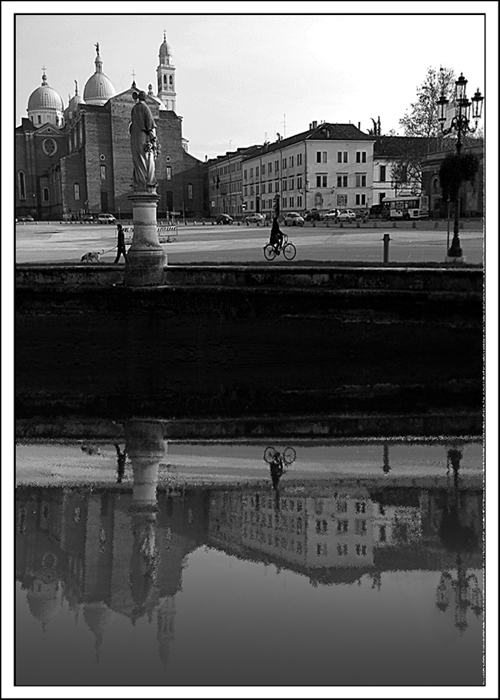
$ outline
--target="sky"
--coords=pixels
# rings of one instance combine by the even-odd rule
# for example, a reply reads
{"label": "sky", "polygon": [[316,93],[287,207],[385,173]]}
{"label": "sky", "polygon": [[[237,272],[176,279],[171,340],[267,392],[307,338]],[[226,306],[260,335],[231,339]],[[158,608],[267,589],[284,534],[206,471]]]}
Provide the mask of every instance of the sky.
{"label": "sky", "polygon": [[[380,116],[383,134],[392,129],[402,134],[399,122],[415,99],[429,67],[451,67],[458,77],[461,71],[469,81],[468,90],[470,97],[478,87],[485,94],[485,18],[470,13],[486,3],[314,3],[315,14],[305,14],[306,3],[243,2],[173,3],[86,2],[50,3],[2,3],[17,6],[12,47],[15,78],[15,125],[26,115],[28,97],[41,83],[42,67],[46,68],[48,82],[61,96],[66,107],[77,79],[80,95],[95,69],[95,42],[99,42],[104,71],[118,93],[130,88],[134,73],[137,86],[146,90],[150,82],[156,92],[156,67],[165,29],[176,69],[177,113],[183,117],[183,135],[188,141],[189,153],[203,161],[236,148],[276,140],[278,133],[285,137],[307,130],[311,121],[360,124],[363,132],[372,127],[372,120]],[[148,15],[133,11],[146,6]],[[470,14],[448,14],[451,9]],[[437,15],[442,5],[448,13]],[[168,7],[170,14],[156,12]],[[379,14],[400,11],[408,14]]]}

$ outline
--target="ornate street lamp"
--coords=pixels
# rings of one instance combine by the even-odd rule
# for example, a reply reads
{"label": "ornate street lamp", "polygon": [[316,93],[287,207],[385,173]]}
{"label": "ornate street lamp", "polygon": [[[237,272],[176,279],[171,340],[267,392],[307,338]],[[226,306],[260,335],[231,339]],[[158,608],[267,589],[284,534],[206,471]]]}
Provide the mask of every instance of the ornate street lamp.
{"label": "ornate street lamp", "polygon": [[[444,125],[446,120],[446,109],[448,102],[443,91],[437,103],[438,107],[438,117],[443,135],[447,135],[453,131],[457,131],[457,138],[456,147],[457,155],[460,156],[462,147],[462,136],[468,132],[473,133],[478,129],[478,121],[481,117],[484,98],[481,94],[478,88],[472,99],[468,100],[466,92],[467,81],[462,73],[455,83],[456,87],[456,97],[455,101],[457,110],[453,118],[449,127],[445,129]],[[454,233],[451,246],[448,252],[448,256],[457,258],[462,256],[462,252],[458,233],[459,227],[459,188],[458,186],[455,197],[455,208]],[[471,116],[470,114],[472,104],[472,118],[476,124],[473,128],[471,125]]]}

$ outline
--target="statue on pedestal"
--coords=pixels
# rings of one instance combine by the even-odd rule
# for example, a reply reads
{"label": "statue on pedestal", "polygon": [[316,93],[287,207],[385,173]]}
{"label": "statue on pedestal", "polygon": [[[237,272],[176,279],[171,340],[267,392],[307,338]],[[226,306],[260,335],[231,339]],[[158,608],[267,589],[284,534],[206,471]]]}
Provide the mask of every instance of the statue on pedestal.
{"label": "statue on pedestal", "polygon": [[146,103],[146,95],[144,91],[131,94],[137,101],[131,112],[130,136],[131,140],[131,148],[133,163],[133,187],[134,191],[154,192],[157,184],[155,176],[155,159],[159,152],[159,145],[155,134],[156,126],[152,113]]}

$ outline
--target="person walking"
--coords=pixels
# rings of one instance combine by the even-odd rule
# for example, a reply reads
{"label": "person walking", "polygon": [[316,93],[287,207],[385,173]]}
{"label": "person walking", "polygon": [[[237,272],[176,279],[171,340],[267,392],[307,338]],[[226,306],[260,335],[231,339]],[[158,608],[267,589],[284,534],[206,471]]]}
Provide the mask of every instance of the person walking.
{"label": "person walking", "polygon": [[120,258],[122,254],[126,263],[127,256],[125,244],[125,236],[122,225],[118,223],[117,228],[117,255],[113,263],[119,263]]}

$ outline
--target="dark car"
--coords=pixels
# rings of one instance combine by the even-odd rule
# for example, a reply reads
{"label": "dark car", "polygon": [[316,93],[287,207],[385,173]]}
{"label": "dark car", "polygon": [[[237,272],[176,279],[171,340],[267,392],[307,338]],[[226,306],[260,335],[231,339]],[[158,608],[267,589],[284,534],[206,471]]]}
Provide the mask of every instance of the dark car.
{"label": "dark car", "polygon": [[216,218],[216,223],[219,224],[232,224],[233,222],[233,218],[227,214],[219,214]]}
{"label": "dark car", "polygon": [[34,219],[31,215],[27,215],[25,216],[21,216],[17,218],[17,221],[20,222],[33,222],[34,220]]}
{"label": "dark car", "polygon": [[312,209],[305,212],[303,218],[307,221],[321,221],[322,219],[321,213],[317,210],[316,209]]}
{"label": "dark car", "polygon": [[378,219],[383,218],[384,212],[384,208],[383,204],[375,204],[377,205],[373,205],[370,207],[369,216],[371,218]]}

